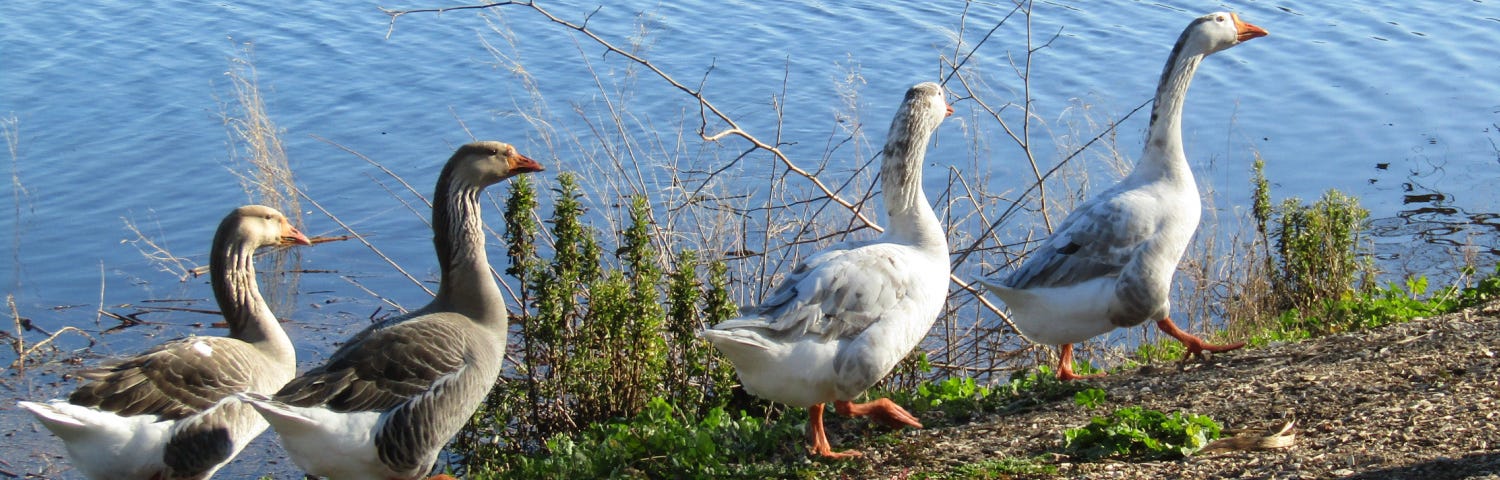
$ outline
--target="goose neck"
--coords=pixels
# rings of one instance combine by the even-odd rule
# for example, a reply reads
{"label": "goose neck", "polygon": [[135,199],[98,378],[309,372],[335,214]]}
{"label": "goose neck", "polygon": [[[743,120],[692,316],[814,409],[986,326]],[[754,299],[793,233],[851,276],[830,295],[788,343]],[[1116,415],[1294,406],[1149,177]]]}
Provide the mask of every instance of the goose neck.
{"label": "goose neck", "polygon": [[947,243],[943,230],[923,190],[922,171],[925,161],[925,150],[932,133],[932,129],[921,129],[893,128],[883,152],[884,158],[881,169],[881,184],[887,215],[887,236],[897,241],[921,247],[941,248],[946,252]]}
{"label": "goose neck", "polygon": [[210,261],[211,282],[216,300],[230,330],[230,337],[244,341],[288,363],[294,363],[293,345],[259,292],[254,263],[255,246],[243,241],[227,245],[222,244],[232,240],[216,239],[213,257]]}
{"label": "goose neck", "polygon": [[1186,54],[1179,47],[1173,53],[1163,71],[1155,97],[1145,150],[1140,167],[1150,173],[1168,176],[1190,175],[1182,143],[1182,113],[1188,88],[1198,66],[1204,58],[1204,54]]}
{"label": "goose neck", "polygon": [[433,206],[432,227],[434,231],[434,243],[441,271],[439,288],[434,303],[442,307],[465,315],[481,323],[505,323],[506,315],[503,299],[491,273],[485,249],[486,243],[479,198],[484,187],[465,184],[455,178],[441,181]]}

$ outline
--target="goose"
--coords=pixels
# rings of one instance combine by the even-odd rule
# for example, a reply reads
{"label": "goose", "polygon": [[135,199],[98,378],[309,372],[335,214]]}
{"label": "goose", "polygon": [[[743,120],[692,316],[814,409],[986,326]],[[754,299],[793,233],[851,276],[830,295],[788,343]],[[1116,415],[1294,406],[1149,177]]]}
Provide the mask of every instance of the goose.
{"label": "goose", "polygon": [[323,364],[303,373],[271,397],[250,392],[241,396],[269,421],[293,461],[309,475],[341,479],[416,479],[430,473],[442,448],[462,427],[494,385],[500,372],[507,340],[508,312],[487,260],[479,196],[485,188],[517,174],[542,171],[543,167],[505,142],[483,141],[463,145],[448,159],[436,181],[431,224],[440,272],[438,292],[429,304],[407,314],[384,320],[356,333]]}
{"label": "goose", "polygon": [[1012,313],[1012,321],[1023,336],[1038,344],[1061,345],[1057,377],[1066,380],[1085,378],[1072,372],[1072,345],[1118,328],[1129,328],[1153,319],[1159,328],[1188,347],[1186,358],[1241,348],[1245,344],[1212,345],[1178,328],[1170,318],[1169,292],[1172,277],[1198,225],[1201,212],[1199,194],[1181,141],[1181,113],[1191,77],[1205,56],[1268,34],[1264,29],[1242,21],[1235,13],[1219,12],[1195,18],[1180,35],[1167,60],[1157,88],[1144,153],[1132,171],[1118,183],[1075,209],[1009,278],[988,277],[978,283],[1004,301]]}
{"label": "goose", "polygon": [[253,254],[260,247],[312,244],[279,212],[271,207],[251,205],[235,209],[222,220],[212,241],[210,271],[213,293],[230,329],[229,337],[191,336],[162,343],[134,357],[76,373],[86,381],[65,399],[56,399],[43,403],[23,401],[17,403],[64,442],[74,467],[91,479],[208,479],[268,426],[256,413],[233,396],[238,391],[274,392],[295,375],[295,357],[292,343],[261,296],[256,279]]}
{"label": "goose", "polygon": [[810,410],[806,433],[812,454],[833,459],[862,455],[857,451],[833,452],[823,426],[823,405],[831,401],[840,415],[867,416],[892,428],[923,426],[903,408],[886,398],[857,404],[852,401],[882,378],[924,338],[944,306],[951,271],[946,236],[922,189],[922,169],[928,140],[951,110],[938,83],[926,82],[910,87],[893,121],[884,148],[880,176],[888,225],[883,235],[871,241],[855,241],[832,246],[811,256],[795,268],[759,305],[745,309],[740,316],[701,331],[701,335],[730,360],[747,392],[766,399]]}

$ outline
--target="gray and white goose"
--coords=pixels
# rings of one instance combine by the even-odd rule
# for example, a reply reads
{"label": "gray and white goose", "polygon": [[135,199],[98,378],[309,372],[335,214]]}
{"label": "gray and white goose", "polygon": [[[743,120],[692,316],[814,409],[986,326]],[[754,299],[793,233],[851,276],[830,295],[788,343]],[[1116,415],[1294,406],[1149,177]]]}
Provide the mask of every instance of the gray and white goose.
{"label": "gray and white goose", "polygon": [[236,392],[275,392],[296,374],[294,347],[258,291],[253,254],[259,247],[309,245],[309,240],[272,207],[254,205],[237,208],[222,220],[214,237],[210,257],[210,274],[214,295],[230,329],[229,337],[193,336],[163,343],[134,357],[77,373],[86,381],[66,398],[42,403],[18,402],[64,442],[75,467],[87,477],[97,479],[207,479],[233,458],[268,425],[258,414],[235,398]]}
{"label": "gray and white goose", "polygon": [[250,394],[243,396],[271,423],[294,462],[308,474],[336,479],[415,479],[429,474],[442,448],[465,423],[497,381],[506,347],[508,315],[500,290],[490,273],[479,199],[482,189],[518,174],[540,171],[544,168],[506,143],[488,141],[465,144],[452,155],[439,175],[433,199],[432,228],[441,278],[436,298],[421,309],[377,323],[354,335],[323,364],[294,379],[272,397]]}
{"label": "gray and white goose", "polygon": [[922,427],[915,416],[886,398],[857,404],[852,401],[881,379],[924,338],[944,306],[951,272],[946,234],[922,190],[922,171],[928,140],[951,110],[940,85],[929,82],[911,86],[892,122],[884,150],[880,178],[888,223],[886,231],[877,239],[837,244],[815,254],[796,267],[759,305],[743,310],[742,316],[705,329],[700,333],[732,362],[747,392],[763,398],[810,410],[807,435],[813,455],[836,458],[861,455],[856,451],[833,452],[823,427],[823,404],[831,402],[840,414],[869,417],[891,427]]}
{"label": "gray and white goose", "polygon": [[1194,19],[1180,35],[1162,72],[1155,97],[1144,153],[1131,173],[1114,186],[1076,208],[1010,277],[983,279],[980,283],[1007,303],[1019,332],[1033,342],[1061,346],[1059,379],[1083,378],[1072,371],[1072,345],[1117,328],[1132,327],[1150,321],[1185,345],[1189,356],[1237,349],[1244,344],[1212,345],[1179,329],[1170,318],[1169,292],[1173,275],[1199,223],[1201,212],[1199,194],[1182,145],[1181,114],[1189,83],[1205,56],[1268,34],[1263,28],[1241,21],[1235,13],[1218,12]]}

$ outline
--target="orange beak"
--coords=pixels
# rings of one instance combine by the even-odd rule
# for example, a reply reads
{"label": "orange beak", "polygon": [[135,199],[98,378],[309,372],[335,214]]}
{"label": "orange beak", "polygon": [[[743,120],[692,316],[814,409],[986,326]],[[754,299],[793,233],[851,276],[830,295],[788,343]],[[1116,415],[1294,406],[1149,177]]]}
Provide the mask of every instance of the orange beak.
{"label": "orange beak", "polygon": [[1242,22],[1237,14],[1230,14],[1233,20],[1237,30],[1237,41],[1242,42],[1252,39],[1267,36],[1268,32],[1260,27],[1246,22]]}
{"label": "orange beak", "polygon": [[951,104],[947,104],[949,105],[944,105],[946,106],[946,110],[945,117],[951,116],[954,112],[954,110]]}
{"label": "orange beak", "polygon": [[313,244],[308,237],[307,237],[295,227],[284,221],[280,238],[280,242],[279,246],[285,246],[298,245],[309,246]]}
{"label": "orange beak", "polygon": [[522,154],[516,153],[509,157],[509,174],[518,174],[545,171],[544,167],[534,160]]}

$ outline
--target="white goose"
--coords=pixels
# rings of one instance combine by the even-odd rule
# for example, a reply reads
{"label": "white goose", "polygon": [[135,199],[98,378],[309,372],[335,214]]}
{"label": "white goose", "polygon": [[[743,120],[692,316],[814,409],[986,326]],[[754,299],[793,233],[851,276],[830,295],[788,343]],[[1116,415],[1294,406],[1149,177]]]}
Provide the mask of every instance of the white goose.
{"label": "white goose", "polygon": [[880,176],[888,221],[886,232],[876,240],[839,244],[813,255],[793,270],[760,305],[744,310],[743,315],[705,330],[701,333],[733,363],[747,392],[773,401],[811,409],[807,432],[813,454],[833,458],[860,455],[856,451],[833,452],[823,430],[823,404],[831,401],[842,415],[869,416],[885,425],[922,427],[915,417],[887,398],[857,405],[851,401],[882,378],[922,340],[941,311],[948,288],[950,269],[945,233],[924,194],[921,179],[927,141],[951,110],[939,85],[928,82],[909,88],[889,130]]}
{"label": "white goose", "polygon": [[1187,347],[1189,356],[1238,349],[1244,344],[1212,345],[1177,328],[1170,318],[1169,292],[1172,276],[1199,223],[1201,208],[1198,191],[1181,142],[1181,114],[1188,86],[1204,56],[1268,34],[1263,28],[1241,21],[1235,13],[1208,13],[1192,21],[1177,40],[1162,72],[1154,102],[1145,150],[1133,171],[1119,183],[1075,209],[1010,278],[981,280],[982,284],[1006,303],[1021,334],[1037,344],[1061,345],[1059,379],[1082,379],[1072,371],[1072,344],[1119,328],[1135,326],[1150,320]]}
{"label": "white goose", "polygon": [[419,479],[431,471],[440,451],[476,410],[499,376],[507,340],[508,312],[487,260],[479,196],[483,189],[517,174],[540,171],[544,168],[507,144],[490,141],[465,144],[452,155],[439,175],[433,199],[432,229],[441,276],[437,296],[422,309],[375,324],[354,335],[324,363],[298,377],[270,398],[252,393],[242,396],[266,417],[296,464],[309,474],[337,479]]}
{"label": "white goose", "polygon": [[86,381],[65,400],[18,403],[64,442],[75,467],[91,479],[207,479],[239,453],[249,441],[266,429],[266,421],[233,396],[240,391],[272,392],[295,376],[294,347],[258,291],[253,255],[256,248],[269,246],[310,245],[310,241],[273,208],[255,205],[237,208],[222,220],[215,235],[210,254],[210,275],[215,297],[231,331],[229,337],[192,336],[163,343],[139,355],[99,368],[78,372]]}

